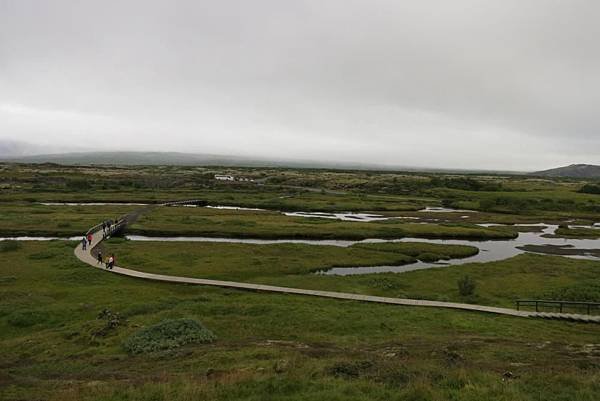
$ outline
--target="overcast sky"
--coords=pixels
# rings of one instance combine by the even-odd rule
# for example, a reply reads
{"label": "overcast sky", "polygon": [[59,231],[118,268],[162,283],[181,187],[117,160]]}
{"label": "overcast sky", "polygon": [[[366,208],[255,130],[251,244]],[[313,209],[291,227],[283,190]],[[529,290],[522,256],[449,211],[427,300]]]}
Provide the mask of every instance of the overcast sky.
{"label": "overcast sky", "polygon": [[391,0],[115,1],[66,1],[0,0],[0,140],[21,141],[44,146],[49,152],[64,149],[157,150],[374,163],[409,166],[530,170],[575,163],[600,163],[600,1],[466,0],[413,1]]}

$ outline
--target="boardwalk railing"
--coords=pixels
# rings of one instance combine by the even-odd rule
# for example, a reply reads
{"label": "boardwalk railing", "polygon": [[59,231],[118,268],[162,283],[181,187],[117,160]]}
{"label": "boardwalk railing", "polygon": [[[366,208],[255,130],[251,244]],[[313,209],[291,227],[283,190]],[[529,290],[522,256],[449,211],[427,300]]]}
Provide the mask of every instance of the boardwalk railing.
{"label": "boardwalk railing", "polygon": [[541,308],[557,308],[561,314],[566,308],[573,309],[582,309],[586,310],[588,315],[594,313],[600,313],[600,303],[596,302],[560,301],[562,300],[535,300],[526,299],[522,300],[516,300],[516,307],[518,311],[523,307],[535,307],[535,311],[539,312]]}

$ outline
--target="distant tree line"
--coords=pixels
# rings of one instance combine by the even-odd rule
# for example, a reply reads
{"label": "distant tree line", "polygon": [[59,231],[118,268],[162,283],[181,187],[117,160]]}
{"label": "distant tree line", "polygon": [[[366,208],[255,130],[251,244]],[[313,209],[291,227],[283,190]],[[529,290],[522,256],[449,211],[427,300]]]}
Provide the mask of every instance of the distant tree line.
{"label": "distant tree line", "polygon": [[481,181],[466,177],[447,178],[435,176],[430,179],[430,187],[442,187],[461,190],[472,191],[501,191],[503,188],[501,183],[496,181]]}
{"label": "distant tree line", "polygon": [[594,194],[600,194],[600,185],[596,184],[586,184],[581,188],[579,192],[581,193]]}

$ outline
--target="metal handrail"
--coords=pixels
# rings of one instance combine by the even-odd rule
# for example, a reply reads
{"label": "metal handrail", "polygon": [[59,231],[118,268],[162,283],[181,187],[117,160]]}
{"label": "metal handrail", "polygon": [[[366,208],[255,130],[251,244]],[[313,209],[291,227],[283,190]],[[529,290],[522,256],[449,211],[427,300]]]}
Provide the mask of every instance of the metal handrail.
{"label": "metal handrail", "polygon": [[529,299],[525,299],[521,300],[516,300],[516,307],[519,311],[521,306],[535,306],[536,312],[539,312],[539,307],[542,306],[558,306],[561,314],[563,312],[564,306],[583,306],[587,308],[587,314],[591,314],[592,308],[596,308],[600,309],[600,302],[573,301],[551,300]]}

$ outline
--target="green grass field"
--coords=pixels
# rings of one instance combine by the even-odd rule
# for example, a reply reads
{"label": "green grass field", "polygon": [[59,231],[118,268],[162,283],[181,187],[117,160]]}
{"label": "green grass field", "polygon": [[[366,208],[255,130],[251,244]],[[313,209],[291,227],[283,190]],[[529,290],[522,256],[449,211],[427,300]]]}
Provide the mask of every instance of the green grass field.
{"label": "green grass field", "polygon": [[103,221],[116,218],[134,210],[140,206],[47,206],[29,203],[0,203],[0,236],[51,236],[66,237],[82,235],[91,227]]}
{"label": "green grass field", "polygon": [[105,255],[113,253],[124,256],[118,260],[126,266],[131,265],[149,268],[153,272],[175,275],[198,275],[206,278],[244,281],[256,278],[273,276],[307,274],[335,267],[344,267],[390,265],[402,265],[415,262],[419,259],[429,261],[433,261],[471,256],[478,253],[478,248],[465,246],[412,243],[359,244],[346,248],[330,246],[294,244],[254,245],[248,244],[181,242],[137,242],[114,239],[103,245]]}
{"label": "green grass field", "polygon": [[[447,310],[389,306],[151,282],[126,278],[86,267],[72,257],[73,243],[25,243],[20,250],[1,253],[4,261],[0,268],[2,302],[0,308],[0,340],[3,351],[0,355],[0,398],[7,400],[188,400],[192,399],[223,400],[296,400],[319,399],[370,400],[484,400],[595,400],[599,389],[598,327],[594,325],[505,317]],[[212,344],[191,344],[180,348],[131,356],[123,345],[130,336],[155,323],[185,317],[200,321],[218,337]],[[106,309],[119,314],[118,325],[109,325],[99,314]]]}
{"label": "green grass field", "polygon": [[[0,399],[10,401],[50,400],[71,401],[307,400],[522,401],[596,401],[600,392],[600,325],[512,317],[445,309],[406,307],[146,281],[116,275],[81,264],[73,255],[74,241],[24,242],[1,242],[0,259]],[[221,237],[345,239],[410,237],[512,238],[518,230],[540,229],[533,227],[478,228],[475,223],[523,223],[588,224],[600,221],[600,195],[577,193],[587,181],[503,175],[304,170],[300,169],[154,166],[116,167],[0,164],[0,236],[35,235],[60,236],[80,235],[94,225],[138,208],[134,206],[42,206],[36,202],[61,201],[156,202],[195,198],[211,204],[267,208],[271,211],[237,211],[200,208],[155,208],[130,227],[131,232],[158,235],[195,235]],[[518,297],[600,302],[600,262],[527,254],[498,262],[445,267],[398,274],[390,273],[340,277],[312,273],[334,266],[402,265],[419,259],[433,260],[472,255],[474,248],[412,243],[358,244],[348,248],[294,244],[260,245],[217,243],[137,242],[114,238],[104,244],[106,253],[115,251],[119,265],[152,272],[364,294],[512,307]],[[420,217],[422,224],[398,221],[367,223],[285,217],[282,210],[376,212],[392,216]],[[478,210],[474,213],[425,213],[415,211],[425,206],[443,206]],[[215,173],[252,178],[254,182],[221,183],[212,179]],[[476,283],[471,295],[460,295],[457,282],[467,276]],[[591,236],[588,230],[560,229],[558,235]]]}

